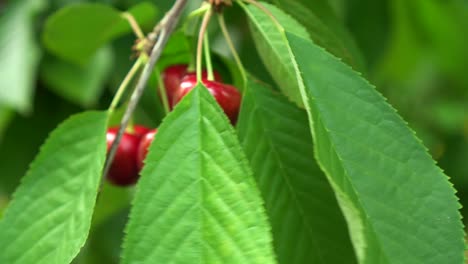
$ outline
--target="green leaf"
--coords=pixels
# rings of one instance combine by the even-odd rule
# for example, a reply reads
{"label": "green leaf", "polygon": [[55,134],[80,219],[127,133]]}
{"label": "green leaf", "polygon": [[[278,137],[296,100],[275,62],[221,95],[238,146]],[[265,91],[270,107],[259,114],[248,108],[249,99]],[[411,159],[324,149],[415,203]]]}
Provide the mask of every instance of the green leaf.
{"label": "green leaf", "polygon": [[421,30],[415,24],[414,12],[417,12],[417,8],[413,8],[415,3],[403,0],[396,0],[390,2],[393,25],[389,43],[378,68],[377,76],[382,82],[390,80],[394,83],[398,81],[407,81],[414,75],[416,70],[421,71],[419,65],[429,56],[426,44],[428,41],[421,36]]}
{"label": "green leaf", "polygon": [[274,0],[277,6],[296,19],[306,28],[311,38],[317,45],[321,46],[331,53],[340,58],[355,69],[364,72],[365,68],[363,58],[355,42],[350,34],[332,11],[327,1],[317,0],[297,1],[299,0]]}
{"label": "green leaf", "polygon": [[81,111],[78,107],[65,102],[53,94],[39,90],[40,94],[36,97],[33,114],[29,116],[24,116],[17,114],[12,116],[7,128],[4,132],[3,139],[0,143],[0,166],[1,170],[0,185],[0,192],[11,195],[19,185],[21,179],[27,171],[31,162],[37,154],[41,146],[52,130],[56,128],[60,123],[71,115]]}
{"label": "green leaf", "polygon": [[3,138],[3,136],[10,123],[13,118],[14,114],[14,112],[10,109],[1,105],[0,106],[0,145],[1,145]]}
{"label": "green leaf", "polygon": [[8,204],[8,199],[2,195],[1,191],[0,193],[0,221],[3,217],[4,211]]}
{"label": "green leaf", "polygon": [[90,227],[91,219],[105,158],[106,147],[105,138],[107,116],[105,112],[87,112],[72,117],[60,125],[48,138],[40,151],[13,197],[0,224],[0,263],[18,264],[39,263],[56,264],[70,263],[84,244]]}
{"label": "green leaf", "polygon": [[325,172],[336,194],[349,224],[351,235],[360,263],[403,263],[407,264],[418,263],[433,264],[448,263],[463,263],[464,237],[458,203],[454,190],[447,177],[435,164],[421,143],[397,113],[369,83],[350,68],[311,42],[288,32],[287,37],[297,63],[297,71],[302,81],[300,87],[308,113],[315,144],[315,153],[321,167]]}
{"label": "green leaf", "polygon": [[[373,76],[375,69],[374,69],[379,59],[380,61],[383,52],[389,44],[389,38],[392,34],[389,32],[390,28],[395,26],[396,21],[389,17],[390,7],[392,5],[398,1],[386,0],[381,1],[369,0],[348,0],[341,2],[342,16],[341,20],[345,22],[347,29],[351,32],[353,37],[358,45],[362,54],[365,58],[365,61]],[[315,4],[321,0],[313,0]],[[318,14],[322,13],[316,12]]]}
{"label": "green leaf", "polygon": [[105,87],[104,84],[110,74],[113,64],[113,55],[110,47],[104,47],[98,51],[87,65],[83,66],[69,63],[50,56],[46,57],[41,67],[41,78],[47,86],[51,90],[65,99],[84,107],[88,107],[96,104]]}
{"label": "green leaf", "polygon": [[36,78],[36,70],[40,56],[40,50],[36,42],[34,33],[35,27],[35,17],[45,8],[46,2],[43,0],[18,0],[10,3],[2,13],[0,17],[0,57],[2,61],[2,66],[0,69],[0,104],[18,111],[25,113],[30,111],[31,107]]}
{"label": "green leaf", "polygon": [[[134,1],[139,4],[131,7],[128,11],[136,20],[143,31],[147,32],[152,31],[157,21],[159,10],[157,6],[154,5],[152,1]],[[130,32],[128,28],[128,22],[126,21],[120,23],[119,28],[115,29],[121,31]],[[159,7],[159,2],[158,5]]]}
{"label": "green leaf", "polygon": [[[432,0],[422,1],[407,1],[399,0],[391,2],[391,13],[394,23],[393,32],[391,32],[391,39],[381,63],[380,78],[392,80],[396,79],[401,82],[406,82],[415,75],[421,76],[421,66],[431,62],[430,68],[440,70],[454,81],[458,82],[460,86],[467,87],[468,79],[466,75],[466,68],[468,64],[468,52],[466,46],[468,30],[467,10],[460,1],[436,1]],[[436,74],[431,72],[432,76]]]}
{"label": "green leaf", "polygon": [[177,30],[179,31],[174,32],[170,37],[167,44],[162,53],[162,57],[167,56],[176,56],[181,54],[186,54],[191,52],[189,40],[187,36],[185,34],[183,30]]}
{"label": "green leaf", "polygon": [[297,78],[292,59],[285,41],[284,34],[284,29],[308,39],[308,33],[299,23],[276,7],[268,4],[262,3],[273,15],[281,25],[281,29],[273,22],[270,17],[254,6],[250,5],[248,6],[242,5],[250,18],[250,26],[258,52],[266,67],[279,87],[287,97],[300,106],[304,105],[299,91]]}
{"label": "green leaf", "polygon": [[131,193],[132,189],[124,188],[119,187],[121,186],[115,186],[109,183],[105,182],[102,186],[100,191],[99,198],[96,205],[94,215],[92,221],[92,227],[97,227],[109,220],[113,216],[115,216],[119,212],[129,207],[131,199]]}
{"label": "green leaf", "polygon": [[158,69],[162,70],[171,65],[178,64],[188,64],[193,58],[193,51],[190,46],[190,42],[188,37],[185,34],[183,30],[178,30],[171,35],[166,46],[163,51],[161,57],[158,61],[157,66]]}
{"label": "green leaf", "polygon": [[262,193],[272,227],[275,249],[280,263],[296,264],[313,263],[357,263],[348,233],[344,217],[341,212],[334,194],[326,178],[314,160],[312,138],[307,124],[308,120],[306,112],[296,107],[279,94],[274,93],[262,84],[249,80],[247,87],[243,96],[242,108],[237,126],[241,144],[250,162],[259,187]]}
{"label": "green leaf", "polygon": [[468,79],[466,76],[466,68],[468,65],[468,52],[466,48],[467,43],[468,25],[468,6],[460,1],[441,1],[430,0],[426,1],[418,0],[414,9],[417,11],[423,28],[438,57],[438,59],[448,74],[455,75],[465,82],[462,84],[468,85]]}
{"label": "green leaf", "polygon": [[203,86],[199,85],[169,114],[161,126],[148,155],[137,190],[129,221],[123,252],[123,263],[257,263],[261,264],[274,263],[270,232],[262,202],[246,160],[232,128],[218,105]]}
{"label": "green leaf", "polygon": [[[88,62],[96,51],[105,44],[118,37],[133,31],[128,22],[123,16],[121,12],[109,6],[96,3],[81,3],[67,6],[54,14],[47,19],[42,37],[45,47],[50,51],[61,58],[77,64],[84,65]],[[144,2],[128,11],[135,17],[139,24],[145,24],[149,20],[153,21],[157,12],[155,7],[149,3]]]}

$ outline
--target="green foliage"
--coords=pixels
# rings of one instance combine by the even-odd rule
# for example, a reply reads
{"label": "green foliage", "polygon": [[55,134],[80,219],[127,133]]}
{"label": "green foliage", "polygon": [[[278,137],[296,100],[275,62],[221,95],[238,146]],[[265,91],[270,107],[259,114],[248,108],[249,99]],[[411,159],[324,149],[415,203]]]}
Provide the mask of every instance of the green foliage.
{"label": "green foliage", "polygon": [[132,196],[130,190],[118,187],[105,182],[102,186],[102,189],[100,190],[99,199],[96,204],[95,213],[92,220],[92,227],[96,227],[100,226],[114,216],[119,212],[129,207]]}
{"label": "green foliage", "polygon": [[53,129],[60,123],[71,115],[81,111],[79,108],[66,102],[46,91],[39,89],[36,94],[36,99],[34,105],[34,115],[25,117],[19,114],[12,113],[9,121],[8,127],[5,131],[3,141],[0,142],[0,165],[2,178],[0,176],[0,193],[4,193],[9,198],[19,184],[21,178],[29,168],[29,163],[33,160],[42,144]]}
{"label": "green foliage", "polygon": [[1,193],[0,195],[0,220],[2,219],[4,212],[4,211],[7,206],[7,200]]}
{"label": "green foliage", "polygon": [[82,106],[88,107],[96,104],[105,87],[104,84],[112,68],[113,56],[109,47],[103,47],[95,53],[89,62],[85,66],[78,65],[63,61],[51,56],[46,57],[42,65],[40,74],[41,78],[47,85],[47,87],[65,99]]}
{"label": "green foliage", "polygon": [[299,91],[297,78],[294,69],[293,63],[284,40],[283,28],[284,28],[308,39],[308,34],[304,28],[297,22],[289,16],[277,8],[271,5],[264,4],[271,12],[281,25],[277,25],[272,21],[270,17],[255,7],[250,5],[243,7],[250,19],[250,26],[257,49],[266,67],[280,88],[292,101],[301,106],[302,100]]}
{"label": "green foliage", "polygon": [[311,38],[317,45],[321,46],[331,53],[340,58],[345,62],[361,72],[365,72],[365,68],[363,58],[354,41],[349,33],[335,15],[326,1],[318,0],[309,1],[291,0],[272,0],[276,5],[296,19],[306,28]]}
{"label": "green foliage", "polygon": [[424,36],[425,40],[429,40],[430,45],[434,50],[437,55],[436,59],[442,66],[444,71],[449,75],[453,75],[453,77],[467,86],[468,82],[466,78],[466,68],[468,65],[468,52],[466,48],[468,37],[468,9],[465,4],[455,0],[441,2],[432,0],[428,1],[418,0],[413,8],[417,12]]}
{"label": "green foliage", "polygon": [[312,139],[309,128],[305,125],[308,121],[306,112],[296,107],[279,94],[276,94],[260,83],[249,80],[243,99],[242,111],[237,126],[241,144],[250,162],[259,187],[262,193],[272,227],[275,249],[280,263],[300,264],[307,263],[356,263],[355,257],[344,219],[332,190],[325,176],[314,161]]}
{"label": "green foliage", "polygon": [[[88,62],[96,51],[106,43],[116,38],[132,31],[128,22],[122,15],[122,13],[110,6],[96,3],[81,3],[67,6],[48,18],[42,37],[45,47],[50,51],[61,58],[77,64],[84,65]],[[143,24],[154,21],[157,12],[155,7],[151,3],[144,2],[127,11],[133,15],[139,24]]]}
{"label": "green foliage", "polygon": [[[105,128],[120,123],[137,78],[133,78],[113,114],[89,112],[72,117],[53,132],[38,155],[39,146],[58,122],[85,108],[108,108],[118,87],[133,63],[135,36],[124,14],[131,13],[146,34],[156,25],[157,11],[153,3],[134,0],[17,0],[0,3],[0,199],[0,263],[63,263],[86,264],[143,263],[274,263],[447,264],[463,264],[463,228],[458,211],[460,206],[447,177],[435,164],[414,134],[393,107],[407,120],[454,183],[463,204],[468,204],[468,128],[467,21],[468,5],[460,0],[373,1],[367,0],[267,0],[273,19],[253,5],[241,4],[223,9],[231,37],[250,76],[258,76],[272,86],[248,78],[246,86],[215,21],[210,21],[209,36],[213,53],[212,64],[226,83],[235,84],[244,95],[236,132],[201,84],[166,117],[157,90],[160,71],[171,64],[188,63],[193,67],[200,17],[186,20],[186,14],[201,6],[202,0],[189,1],[177,29],[165,47],[130,122],[159,128],[137,188],[119,188],[106,183],[98,190],[105,154]],[[154,1],[163,13],[173,4],[173,0]],[[32,159],[37,155],[18,190],[13,194]]]}
{"label": "green foliage", "polygon": [[4,133],[13,116],[14,112],[10,109],[1,105],[0,106],[0,143],[2,143]]}
{"label": "green foliage", "polygon": [[34,89],[37,67],[41,53],[34,37],[34,25],[36,16],[45,8],[46,1],[42,0],[19,0],[10,4],[0,17],[0,56],[2,63],[0,70],[0,106],[8,107],[24,113],[31,111],[32,97]]}
{"label": "green foliage", "polygon": [[0,253],[0,263],[46,263],[55,264],[69,263],[78,253],[87,238],[98,187],[101,177],[105,155],[105,143],[104,138],[107,119],[106,112],[88,112],[71,117],[56,129],[45,143],[16,192],[0,223],[0,245],[2,249]]}
{"label": "green foliage", "polygon": [[414,134],[396,113],[374,89],[370,84],[351,69],[309,41],[288,32],[287,37],[297,63],[297,72],[302,78],[301,92],[308,114],[315,143],[316,155],[320,165],[325,172],[334,189],[349,224],[352,238],[360,263],[462,263],[464,246],[463,232],[459,209],[454,190],[443,173],[436,165]]}
{"label": "green foliage", "polygon": [[123,263],[274,263],[269,230],[261,199],[250,170],[234,133],[222,111],[202,85],[199,85],[170,113],[161,126],[146,160],[130,216],[123,252]]}

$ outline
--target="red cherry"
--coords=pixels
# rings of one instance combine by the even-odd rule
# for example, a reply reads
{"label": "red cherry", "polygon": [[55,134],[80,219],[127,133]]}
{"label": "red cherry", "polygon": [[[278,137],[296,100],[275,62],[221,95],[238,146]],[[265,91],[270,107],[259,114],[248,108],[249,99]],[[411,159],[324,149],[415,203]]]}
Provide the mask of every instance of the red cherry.
{"label": "red cherry", "polygon": [[180,84],[180,82],[187,72],[188,65],[183,64],[179,64],[177,65],[173,65],[166,68],[162,73],[162,80],[164,84],[169,103],[171,103],[173,99],[172,99],[174,94],[178,88]]}
{"label": "red cherry", "polygon": [[[172,109],[173,106],[172,103],[174,99],[174,96],[179,88],[181,82],[185,75],[189,73],[187,64],[178,64],[167,67],[162,73],[162,81],[163,81],[168,99],[169,105]],[[219,73],[215,71],[214,73],[214,79],[221,82],[222,79]],[[206,70],[202,70],[202,75],[205,79],[208,75]]]}
{"label": "red cherry", "polygon": [[[241,95],[237,89],[233,86],[216,81],[210,81],[203,77],[202,78],[202,82],[213,96],[229,118],[232,124],[236,123],[238,115],[241,102]],[[180,100],[194,88],[197,84],[197,79],[196,74],[191,73],[185,76],[180,85],[178,92],[174,97],[173,105],[177,104]]]}
{"label": "red cherry", "polygon": [[[113,161],[106,177],[113,184],[120,186],[126,186],[135,184],[139,176],[139,171],[135,159],[137,155],[138,147],[142,137],[149,129],[142,126],[134,126],[134,133],[124,132]],[[118,133],[118,127],[113,127],[108,129],[106,136],[107,142],[107,151],[109,151]]]}
{"label": "red cherry", "polygon": [[134,134],[137,135],[140,139],[144,136],[150,131],[150,129],[144,126],[139,125],[135,125],[133,126]]}
{"label": "red cherry", "polygon": [[156,132],[157,134],[157,129],[154,129],[150,131],[142,138],[138,147],[137,156],[137,165],[139,170],[141,170],[142,169],[144,165],[144,161],[148,152],[148,149],[150,145],[154,139]]}

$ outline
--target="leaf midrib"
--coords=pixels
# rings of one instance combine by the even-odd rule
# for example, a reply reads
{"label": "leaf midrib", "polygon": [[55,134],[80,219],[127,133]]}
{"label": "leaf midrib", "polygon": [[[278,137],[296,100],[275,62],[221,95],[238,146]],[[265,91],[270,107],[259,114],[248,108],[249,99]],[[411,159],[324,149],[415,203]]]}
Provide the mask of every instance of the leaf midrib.
{"label": "leaf midrib", "polygon": [[[205,179],[203,160],[205,159],[204,154],[211,157],[211,154],[203,149],[204,143],[202,134],[205,126],[208,126],[208,124],[204,123],[204,118],[202,108],[202,102],[204,100],[201,94],[201,89],[207,89],[201,85],[197,88],[196,94],[198,101],[197,103],[199,115],[198,124],[200,133],[198,133],[199,150],[198,152],[200,173],[201,179],[197,182],[200,187],[200,195],[202,200],[199,212],[201,216],[200,221],[202,222],[200,226],[202,226],[205,231],[205,226],[207,221],[205,220],[204,211],[208,212],[212,219],[217,223],[218,223],[222,230],[227,234],[225,227],[219,223],[219,219],[203,206],[206,198],[204,184],[201,183],[204,182],[211,186],[211,183]],[[231,239],[229,241],[234,245],[237,252],[242,252],[242,248],[238,246],[239,241]],[[232,150],[225,148],[229,153],[233,160],[237,160]],[[206,237],[204,232],[200,232],[202,233],[203,241],[209,241]],[[218,167],[224,172],[227,172],[220,166],[215,161],[214,165]],[[240,256],[248,263],[244,254],[237,254]],[[203,252],[202,257],[205,264],[206,262],[206,256]],[[230,206],[226,204],[224,200],[220,199],[221,202],[230,208]],[[207,119],[206,120],[211,124],[211,120]],[[217,192],[214,193],[218,196],[220,195]],[[211,108],[215,106],[210,105]],[[238,218],[237,214],[235,218]],[[207,243],[203,243],[202,246]],[[208,105],[208,102],[205,103]],[[224,175],[228,175],[227,173]],[[213,190],[216,188],[212,188]]]}

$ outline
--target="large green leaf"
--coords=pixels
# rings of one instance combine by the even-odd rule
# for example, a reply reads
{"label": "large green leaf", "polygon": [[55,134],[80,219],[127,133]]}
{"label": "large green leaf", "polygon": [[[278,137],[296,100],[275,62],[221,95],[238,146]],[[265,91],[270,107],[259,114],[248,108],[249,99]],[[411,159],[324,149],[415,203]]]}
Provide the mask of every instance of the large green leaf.
{"label": "large green leaf", "polygon": [[303,3],[299,0],[273,0],[277,5],[279,7],[296,19],[306,28],[309,33],[312,40],[317,44],[336,56],[340,58],[355,69],[364,72],[365,68],[362,55],[361,54],[350,34],[332,11],[327,1],[319,0],[312,0],[302,1]]}
{"label": "large green leaf", "polygon": [[270,17],[254,6],[243,6],[250,19],[250,26],[256,46],[260,56],[271,75],[280,88],[292,101],[301,106],[302,104],[302,99],[299,93],[298,83],[292,59],[285,41],[283,33],[285,29],[298,35],[308,38],[308,33],[300,24],[279,9],[272,5],[263,3],[264,6],[268,8],[273,15],[282,26],[275,25],[270,18]]}
{"label": "large green leaf", "polygon": [[19,264],[38,264],[42,263],[53,264],[70,263],[84,244],[90,227],[91,219],[104,162],[106,149],[105,136],[107,117],[105,112],[86,112],[72,117],[59,126],[50,136],[35,159],[8,207],[3,218],[0,223],[0,263]]}
{"label": "large green leaf", "polygon": [[103,47],[91,58],[90,62],[83,66],[63,61],[51,56],[46,57],[42,65],[40,74],[47,87],[64,98],[84,107],[88,107],[96,104],[101,94],[105,87],[104,84],[109,75],[113,65],[113,55],[110,47]]}
{"label": "large green leaf", "polygon": [[237,126],[241,144],[250,162],[259,187],[263,195],[272,228],[275,248],[279,263],[291,264],[318,263],[343,263],[352,264],[356,261],[343,214],[341,212],[334,194],[325,176],[315,162],[314,158],[312,141],[306,112],[298,108],[279,94],[275,93],[259,83],[249,80],[248,84],[243,97],[242,109]]}
{"label": "large green leaf", "polygon": [[46,2],[43,0],[19,0],[17,1],[12,1],[1,14],[0,19],[0,56],[2,64],[0,71],[0,104],[22,112],[27,112],[31,110],[32,98],[35,83],[36,69],[40,55],[40,51],[36,42],[34,34],[35,24],[35,17],[45,6]]}
{"label": "large green leaf", "polygon": [[270,232],[260,195],[257,189],[249,167],[229,121],[204,87],[200,84],[170,113],[161,126],[154,142],[151,147],[137,190],[124,244],[123,263],[257,263],[261,264],[274,263]]}
{"label": "large green leaf", "polygon": [[349,224],[351,235],[360,263],[411,263],[437,264],[444,263],[463,264],[464,239],[460,213],[455,191],[444,174],[435,164],[422,144],[395,111],[369,83],[350,68],[310,41],[288,32],[287,38],[297,63],[297,71],[301,81],[300,88],[308,113],[315,144],[316,156],[321,167],[325,172],[336,194]]}
{"label": "large green leaf", "polygon": [[[58,56],[64,59],[78,64],[85,65],[96,51],[105,44],[115,38],[131,32],[132,30],[127,20],[121,14],[121,12],[109,6],[96,3],[80,3],[67,6],[60,10],[48,18],[46,22],[43,34],[43,41],[46,48]],[[149,3],[144,2],[127,11],[133,15],[139,24],[144,24],[154,20],[157,12],[155,6]]]}

